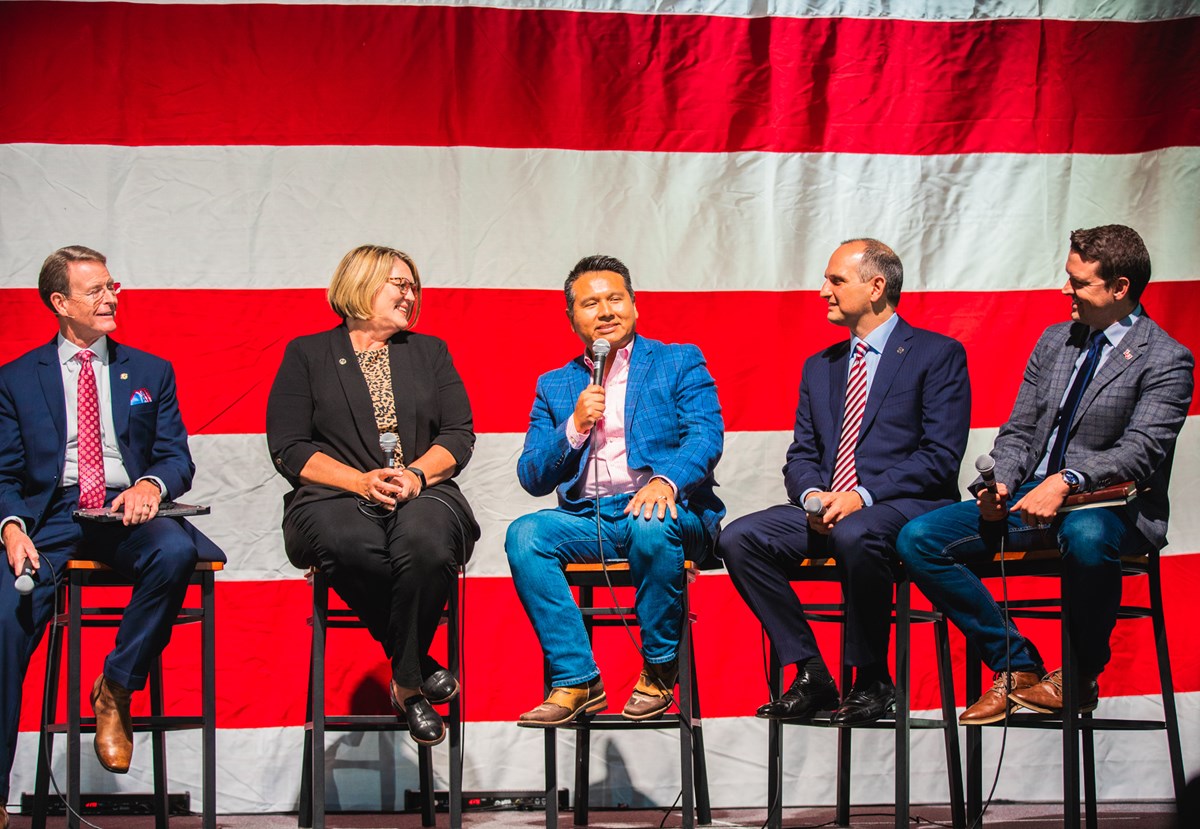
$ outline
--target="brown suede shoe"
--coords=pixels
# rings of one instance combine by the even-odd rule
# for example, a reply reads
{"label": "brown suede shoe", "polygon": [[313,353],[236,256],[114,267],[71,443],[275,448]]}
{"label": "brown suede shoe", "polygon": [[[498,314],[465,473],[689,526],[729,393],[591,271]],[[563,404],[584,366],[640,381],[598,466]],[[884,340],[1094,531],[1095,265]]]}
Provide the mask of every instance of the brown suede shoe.
{"label": "brown suede shoe", "polygon": [[1013,705],[1009,697],[1010,692],[1031,687],[1037,684],[1039,680],[1038,674],[1031,672],[1016,672],[1008,673],[1000,671],[995,674],[992,688],[985,693],[958,718],[961,725],[985,725],[1003,720]]}
{"label": "brown suede shoe", "polygon": [[593,713],[603,710],[608,704],[601,677],[597,677],[585,684],[552,688],[545,701],[530,711],[519,716],[518,726],[547,728],[560,726],[571,722],[581,715]]}
{"label": "brown suede shoe", "polygon": [[667,663],[657,664],[645,663],[633,691],[622,712],[622,716],[627,719],[637,721],[653,719],[662,716],[673,700],[673,692],[678,676],[678,663],[676,659]]}
{"label": "brown suede shoe", "polygon": [[95,752],[102,766],[110,772],[121,774],[128,772],[132,755],[133,743],[130,708],[131,692],[102,675],[96,678],[90,697],[92,707],[96,717]]}
{"label": "brown suede shoe", "polygon": [[[1010,700],[1020,706],[1042,714],[1061,714],[1063,706],[1062,689],[1062,670],[1058,669],[1048,674],[1039,682],[1031,687],[1012,691],[1009,695]],[[1099,693],[1098,683],[1095,677],[1086,677],[1079,685],[1078,692],[1080,713],[1093,712],[1097,706]]]}

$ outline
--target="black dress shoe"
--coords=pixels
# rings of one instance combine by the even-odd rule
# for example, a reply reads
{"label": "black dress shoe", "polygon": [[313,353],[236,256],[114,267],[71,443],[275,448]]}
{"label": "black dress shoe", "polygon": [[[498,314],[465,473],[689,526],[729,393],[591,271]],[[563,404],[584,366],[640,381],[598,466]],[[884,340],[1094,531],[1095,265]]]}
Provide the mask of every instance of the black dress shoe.
{"label": "black dress shoe", "polygon": [[397,686],[393,680],[390,687],[390,695],[393,708],[406,719],[410,735],[414,741],[422,745],[434,746],[439,744],[445,739],[446,729],[443,720],[424,696],[416,695],[407,698],[401,702],[396,696]]}
{"label": "black dress shoe", "polygon": [[460,686],[456,678],[449,670],[439,669],[424,680],[421,686],[422,693],[431,704],[438,705],[450,702],[458,695]]}
{"label": "black dress shoe", "polygon": [[854,686],[845,701],[831,717],[831,724],[838,726],[849,726],[873,722],[887,715],[894,713],[896,700],[895,687],[889,682],[877,680],[862,687]]}
{"label": "black dress shoe", "polygon": [[840,700],[834,681],[830,677],[814,678],[807,669],[801,669],[786,692],[778,699],[762,705],[755,714],[761,718],[786,720],[809,719],[819,711],[836,709]]}

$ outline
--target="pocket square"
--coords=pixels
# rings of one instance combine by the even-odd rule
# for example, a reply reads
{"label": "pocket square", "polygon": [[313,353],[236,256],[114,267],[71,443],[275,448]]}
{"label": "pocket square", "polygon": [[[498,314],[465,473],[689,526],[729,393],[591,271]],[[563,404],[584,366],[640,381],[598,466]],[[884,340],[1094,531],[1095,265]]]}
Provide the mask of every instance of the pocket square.
{"label": "pocket square", "polygon": [[144,387],[133,392],[130,399],[130,406],[144,404],[152,402],[152,398],[150,392]]}

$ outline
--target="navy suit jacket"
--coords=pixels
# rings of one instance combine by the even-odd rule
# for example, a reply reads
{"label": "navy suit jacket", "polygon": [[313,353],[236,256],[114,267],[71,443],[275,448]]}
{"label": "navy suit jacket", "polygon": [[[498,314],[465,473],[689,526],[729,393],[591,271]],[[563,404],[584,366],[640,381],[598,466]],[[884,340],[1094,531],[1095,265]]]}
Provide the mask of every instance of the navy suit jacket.
{"label": "navy suit jacket", "polygon": [[[876,504],[887,503],[909,519],[959,500],[957,478],[968,435],[970,414],[970,388],[964,347],[953,338],[913,327],[900,318],[881,355],[866,404],[855,456],[859,483],[869,491]],[[850,340],[846,339],[807,359],[803,369],[793,441],[783,470],[788,499],[798,506],[805,489],[830,489],[843,420],[849,364]]]}
{"label": "navy suit jacket", "polygon": [[[637,336],[632,350],[625,406],[625,434],[630,469],[648,469],[671,480],[679,488],[678,502],[697,515],[715,541],[725,509],[715,493],[713,471],[723,452],[723,424],[714,380],[708,372],[701,351],[694,345],[665,343]],[[518,474],[522,487],[532,495],[541,496],[557,490],[560,505],[572,509],[586,508],[590,500],[573,499],[570,493],[582,476],[590,453],[590,441],[578,449],[572,448],[566,436],[566,421],[573,414],[578,396],[590,382],[591,373],[581,355],[565,366],[540,376],[523,451],[518,462]]]}
{"label": "navy suit jacket", "polygon": [[[54,526],[52,505],[61,488],[61,476],[66,456],[67,412],[56,338],[0,368],[0,518],[17,515],[25,522],[28,534],[39,547],[44,539],[61,537],[65,528]],[[170,363],[151,354],[121,345],[108,337],[110,382],[113,420],[122,461],[132,480],[150,475],[164,481],[169,498],[177,499],[191,488],[194,469],[176,396],[175,379]],[[224,552],[185,521],[180,520],[195,540],[201,560],[225,561]],[[134,403],[130,400],[135,391],[148,390],[151,401]]]}

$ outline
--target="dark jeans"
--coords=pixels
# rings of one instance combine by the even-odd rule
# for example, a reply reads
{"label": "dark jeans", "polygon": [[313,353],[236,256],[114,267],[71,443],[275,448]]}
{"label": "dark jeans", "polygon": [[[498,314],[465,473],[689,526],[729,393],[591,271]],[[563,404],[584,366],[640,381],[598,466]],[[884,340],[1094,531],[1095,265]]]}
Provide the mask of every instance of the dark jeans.
{"label": "dark jeans", "polygon": [[309,503],[286,513],[283,528],[288,551],[314,555],[335,591],[360,618],[391,660],[393,679],[403,687],[414,688],[440,667],[428,654],[459,565],[465,561],[467,520],[453,509],[451,500],[439,501],[425,493],[378,519],[361,514],[357,497],[347,496]]}
{"label": "dark jeans", "polygon": [[[1036,651],[1014,626],[1009,626],[1007,640],[1005,616],[990,592],[968,566],[971,561],[989,561],[998,549],[997,534],[984,524],[974,501],[966,501],[933,511],[912,521],[903,529],[897,543],[898,552],[913,581],[930,600],[960,628],[992,670],[1036,671],[1042,668]],[[1109,638],[1116,620],[1121,594],[1121,556],[1144,550],[1149,544],[1134,526],[1125,507],[1080,510],[1062,515],[1047,527],[1028,527],[1012,514],[1005,523],[1007,547],[1014,549],[1059,548],[1065,577],[1070,580],[1074,594],[1082,599],[1073,606],[1071,635],[1081,674],[1098,675],[1110,659]],[[1022,486],[1009,499],[1010,506],[1041,482],[1037,479]]]}

